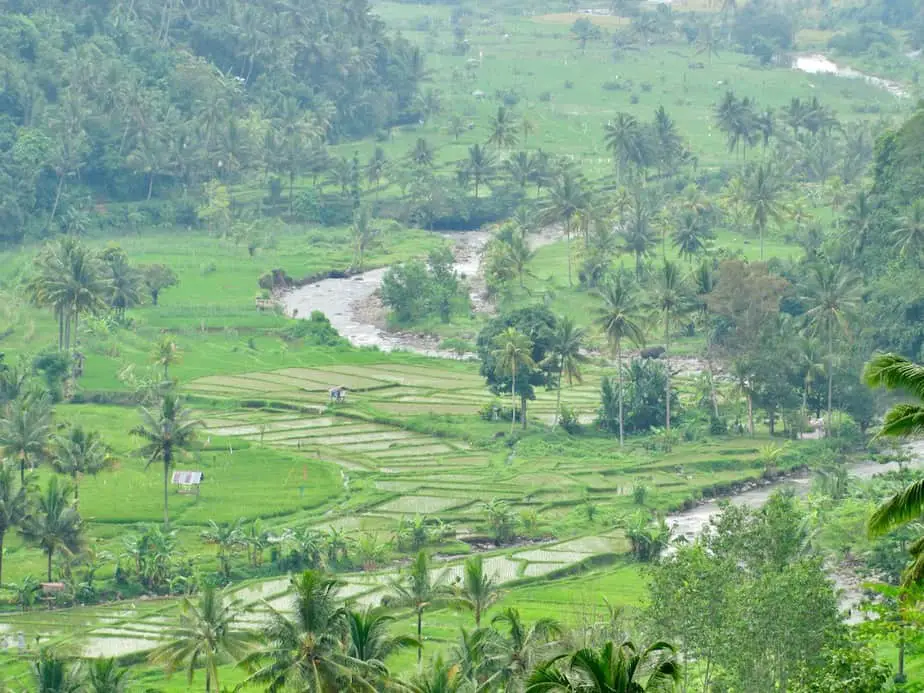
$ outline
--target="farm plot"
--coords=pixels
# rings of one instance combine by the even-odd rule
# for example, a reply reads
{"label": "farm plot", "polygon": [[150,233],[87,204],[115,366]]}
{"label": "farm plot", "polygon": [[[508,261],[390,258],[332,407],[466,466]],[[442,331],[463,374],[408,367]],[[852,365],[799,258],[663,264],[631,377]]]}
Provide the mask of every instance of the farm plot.
{"label": "farm plot", "polygon": [[465,501],[451,498],[438,496],[408,495],[395,499],[377,507],[375,511],[412,515],[419,514],[419,515],[435,513],[457,507]]}

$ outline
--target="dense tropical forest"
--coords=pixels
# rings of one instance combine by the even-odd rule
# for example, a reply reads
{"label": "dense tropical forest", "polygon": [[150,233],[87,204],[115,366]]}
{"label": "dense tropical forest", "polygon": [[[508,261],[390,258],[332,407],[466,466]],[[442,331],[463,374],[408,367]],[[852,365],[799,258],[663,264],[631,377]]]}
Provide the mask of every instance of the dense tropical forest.
{"label": "dense tropical forest", "polygon": [[919,102],[924,8],[914,0],[674,0],[469,0],[115,1],[0,0],[0,690],[50,693],[140,691],[273,691],[861,693],[924,691],[924,445],[924,328],[924,112]]}

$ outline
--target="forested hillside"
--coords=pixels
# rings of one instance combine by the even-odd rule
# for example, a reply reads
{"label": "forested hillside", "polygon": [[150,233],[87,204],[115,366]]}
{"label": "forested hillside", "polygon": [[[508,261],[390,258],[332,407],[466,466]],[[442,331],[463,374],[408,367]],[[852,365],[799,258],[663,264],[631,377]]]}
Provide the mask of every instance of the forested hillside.
{"label": "forested hillside", "polygon": [[413,108],[419,82],[426,74],[420,49],[386,35],[383,24],[370,13],[367,0],[342,0],[155,2],[147,0],[90,3],[9,1],[0,5],[0,240],[13,240],[59,227],[80,230],[89,197],[94,205],[156,197],[168,189],[185,193],[207,179],[233,180],[243,168],[295,172],[311,168],[323,142],[367,134],[402,120],[416,119]]}

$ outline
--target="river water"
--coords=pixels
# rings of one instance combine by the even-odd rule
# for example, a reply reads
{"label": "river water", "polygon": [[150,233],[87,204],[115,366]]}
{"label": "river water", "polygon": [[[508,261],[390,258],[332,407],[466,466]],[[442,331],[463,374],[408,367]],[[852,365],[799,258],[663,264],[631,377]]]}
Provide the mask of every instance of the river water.
{"label": "river water", "polygon": [[[786,488],[792,489],[799,497],[807,495],[811,487],[812,478],[807,473],[746,490],[722,499],[735,505],[756,508],[762,506],[776,491]],[[847,614],[846,619],[849,623],[858,623],[866,616],[857,608],[864,598],[861,578],[851,571],[842,570],[832,564],[829,568],[829,575],[839,592],[841,608]],[[720,509],[718,500],[713,500],[690,509],[670,515],[668,521],[676,537],[683,537],[689,541],[700,535]],[[900,470],[897,462],[883,464],[872,461],[866,461],[851,466],[849,472],[852,478],[864,480],[889,472]],[[912,459],[904,466],[912,468],[924,468],[924,441],[916,441],[905,444],[905,449]]]}
{"label": "river water", "polygon": [[839,65],[822,54],[799,55],[793,59],[792,68],[810,74],[829,74],[846,78],[861,79],[872,85],[879,87],[900,98],[908,98],[910,95],[907,89],[899,82],[867,74],[850,67]]}
{"label": "river water", "polygon": [[[291,290],[280,298],[287,315],[305,319],[315,310],[323,312],[337,331],[355,346],[375,346],[385,351],[400,349],[437,357],[452,357],[451,353],[438,349],[440,340],[436,337],[410,333],[388,331],[385,326],[385,311],[376,295],[388,267],[370,270],[349,278],[329,278]],[[472,305],[476,311],[488,310],[481,297],[480,269],[483,251],[492,234],[486,230],[440,234],[452,244],[455,260],[454,268],[460,277],[468,281]],[[535,249],[559,240],[561,235],[558,227],[549,227],[530,237],[531,248]]]}

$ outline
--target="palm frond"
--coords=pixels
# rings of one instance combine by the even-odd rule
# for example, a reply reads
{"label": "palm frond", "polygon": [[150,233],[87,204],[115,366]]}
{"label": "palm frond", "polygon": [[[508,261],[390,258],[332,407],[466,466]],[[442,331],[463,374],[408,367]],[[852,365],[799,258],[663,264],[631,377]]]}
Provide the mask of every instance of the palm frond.
{"label": "palm frond", "polygon": [[891,408],[884,418],[882,427],[876,437],[888,436],[893,437],[904,437],[924,433],[924,405],[898,404]]}
{"label": "palm frond", "polygon": [[870,518],[868,525],[868,531],[873,536],[878,536],[886,533],[897,526],[918,518],[924,513],[924,479],[920,479],[910,485],[877,508]]}
{"label": "palm frond", "polygon": [[877,355],[867,364],[864,370],[863,379],[869,387],[884,387],[889,390],[901,389],[919,399],[924,399],[924,366],[916,364],[897,354],[890,353]]}

